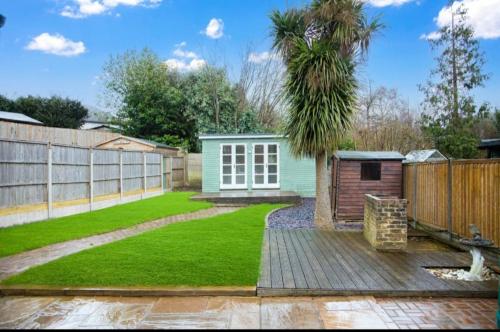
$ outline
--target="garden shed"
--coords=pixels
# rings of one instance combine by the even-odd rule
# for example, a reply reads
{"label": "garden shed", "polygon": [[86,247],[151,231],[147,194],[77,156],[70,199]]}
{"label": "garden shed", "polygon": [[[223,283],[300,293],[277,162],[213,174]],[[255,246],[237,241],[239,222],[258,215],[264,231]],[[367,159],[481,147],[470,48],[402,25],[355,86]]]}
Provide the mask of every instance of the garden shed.
{"label": "garden shed", "polygon": [[332,182],[331,189],[332,211],[334,221],[338,223],[354,222],[363,221],[364,211],[365,194],[388,197],[402,197],[402,162],[405,157],[398,152],[386,151],[337,151],[332,158]]}
{"label": "garden shed", "polygon": [[202,146],[202,195],[193,198],[209,200],[215,197],[218,201],[243,198],[248,202],[252,199],[262,201],[267,197],[269,201],[281,201],[288,196],[301,197],[315,197],[315,160],[306,158],[295,158],[291,155],[287,138],[281,135],[269,134],[248,134],[210,135],[200,135]]}

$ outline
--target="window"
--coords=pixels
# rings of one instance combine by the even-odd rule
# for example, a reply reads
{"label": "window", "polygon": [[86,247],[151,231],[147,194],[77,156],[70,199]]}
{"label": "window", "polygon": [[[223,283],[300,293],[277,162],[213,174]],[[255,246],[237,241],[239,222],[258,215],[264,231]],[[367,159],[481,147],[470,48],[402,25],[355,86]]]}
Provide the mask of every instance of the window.
{"label": "window", "polygon": [[377,181],[381,179],[381,163],[379,162],[365,162],[361,163],[361,180],[368,181]]}

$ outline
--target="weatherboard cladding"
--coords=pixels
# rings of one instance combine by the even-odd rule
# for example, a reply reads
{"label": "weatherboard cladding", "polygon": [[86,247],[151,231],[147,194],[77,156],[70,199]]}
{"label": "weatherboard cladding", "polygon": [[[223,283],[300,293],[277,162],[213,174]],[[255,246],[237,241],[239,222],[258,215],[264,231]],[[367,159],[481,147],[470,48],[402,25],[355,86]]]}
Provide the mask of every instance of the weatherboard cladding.
{"label": "weatherboard cladding", "polygon": [[294,191],[305,197],[315,197],[315,162],[311,159],[296,159],[290,154],[287,140],[283,136],[273,135],[250,135],[223,135],[222,136],[206,135],[200,136],[202,143],[202,188],[205,193],[220,192],[220,145],[233,143],[246,144],[247,152],[247,190],[260,190],[258,189],[252,189],[253,156],[252,143],[279,143],[280,147],[279,152],[280,186],[279,190],[284,191]]}

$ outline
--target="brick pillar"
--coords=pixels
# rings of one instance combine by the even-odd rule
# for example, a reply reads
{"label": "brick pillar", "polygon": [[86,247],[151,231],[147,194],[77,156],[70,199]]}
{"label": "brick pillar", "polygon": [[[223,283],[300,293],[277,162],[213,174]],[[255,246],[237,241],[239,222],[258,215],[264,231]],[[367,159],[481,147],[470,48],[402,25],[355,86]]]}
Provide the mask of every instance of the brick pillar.
{"label": "brick pillar", "polygon": [[378,197],[367,193],[365,196],[364,221],[364,236],[376,250],[395,251],[401,251],[406,249],[407,243],[407,201],[404,199],[399,199],[395,197]]}

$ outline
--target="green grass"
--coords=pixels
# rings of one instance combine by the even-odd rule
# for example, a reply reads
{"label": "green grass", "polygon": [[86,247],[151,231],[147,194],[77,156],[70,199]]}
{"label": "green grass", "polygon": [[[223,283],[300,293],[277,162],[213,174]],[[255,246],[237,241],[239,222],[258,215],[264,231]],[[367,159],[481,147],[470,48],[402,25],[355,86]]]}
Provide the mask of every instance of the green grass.
{"label": "green grass", "polygon": [[0,228],[0,258],[25,251],[42,247],[47,245],[104,233],[119,229],[130,227],[141,223],[173,215],[186,213],[211,207],[212,203],[190,201],[189,197],[195,193],[183,192],[174,192],[155,197],[104,209],[45,221],[5,228]]}
{"label": "green grass", "polygon": [[251,286],[256,284],[259,273],[260,258],[266,214],[281,205],[262,204],[243,208],[235,212],[209,218],[174,224],[133,237],[65,257],[44,265],[36,267],[4,281],[3,284],[58,286]]}

